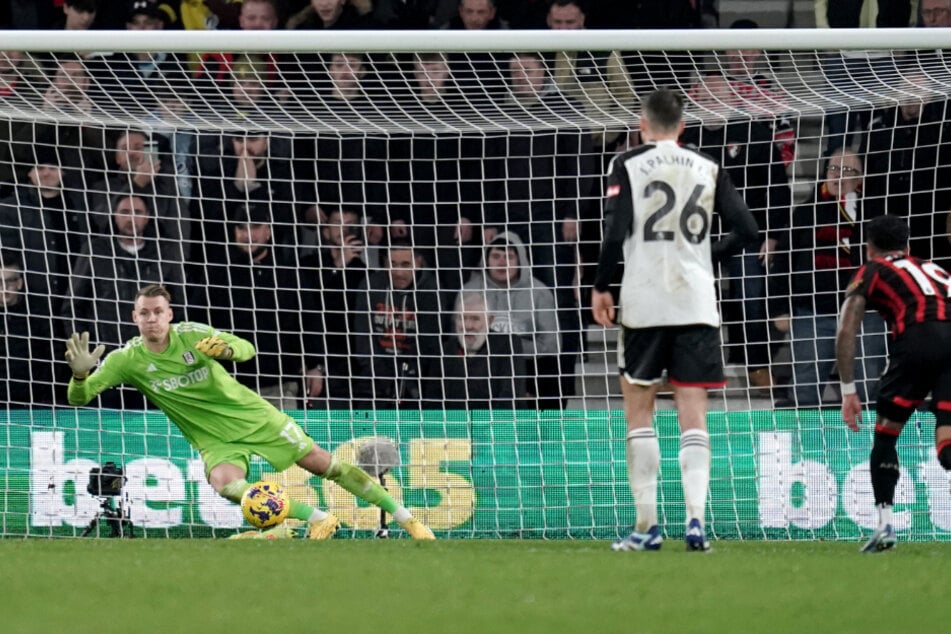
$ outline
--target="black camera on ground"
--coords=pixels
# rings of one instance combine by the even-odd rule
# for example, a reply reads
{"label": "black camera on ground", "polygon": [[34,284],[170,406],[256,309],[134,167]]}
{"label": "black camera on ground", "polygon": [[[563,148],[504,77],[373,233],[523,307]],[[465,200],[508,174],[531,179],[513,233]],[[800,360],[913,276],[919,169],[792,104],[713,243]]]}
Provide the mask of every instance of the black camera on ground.
{"label": "black camera on ground", "polygon": [[81,535],[85,537],[93,534],[100,522],[104,522],[110,529],[110,537],[118,537],[131,538],[135,537],[133,524],[130,518],[130,510],[124,503],[123,496],[123,487],[127,480],[121,467],[114,462],[108,461],[100,467],[94,467],[90,470],[87,491],[90,495],[101,498],[100,510],[91,520]]}
{"label": "black camera on ground", "polygon": [[126,481],[122,468],[114,462],[109,461],[103,464],[102,467],[94,467],[90,470],[87,488],[87,492],[91,495],[99,497],[112,497],[120,495],[123,487]]}

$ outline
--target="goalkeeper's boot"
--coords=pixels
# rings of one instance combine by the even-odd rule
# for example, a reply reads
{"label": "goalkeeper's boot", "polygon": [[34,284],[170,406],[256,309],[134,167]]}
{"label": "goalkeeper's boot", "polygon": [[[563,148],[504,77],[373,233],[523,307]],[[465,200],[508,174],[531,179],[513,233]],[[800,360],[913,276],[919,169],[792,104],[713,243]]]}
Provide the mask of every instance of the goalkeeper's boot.
{"label": "goalkeeper's boot", "polygon": [[653,551],[660,550],[663,542],[663,537],[658,526],[654,525],[645,533],[634,531],[626,537],[613,543],[611,547],[613,551]]}
{"label": "goalkeeper's boot", "polygon": [[894,529],[891,524],[888,524],[876,530],[870,538],[861,549],[861,553],[871,553],[884,551],[895,547],[897,541],[897,537]]}
{"label": "goalkeeper's boot", "polygon": [[412,516],[411,518],[401,524],[401,526],[414,540],[435,540],[435,537],[432,531],[420,521]]}
{"label": "goalkeeper's boot", "polygon": [[699,519],[694,518],[689,521],[685,535],[686,550],[691,551],[708,552],[712,550],[711,546],[705,535],[704,529]]}
{"label": "goalkeeper's boot", "polygon": [[338,518],[332,514],[328,514],[324,519],[308,523],[307,535],[308,539],[315,540],[326,540],[332,538],[339,527],[340,522]]}
{"label": "goalkeeper's boot", "polygon": [[260,539],[265,540],[288,539],[292,539],[296,537],[296,532],[291,528],[283,524],[264,531],[249,531],[233,534],[227,539]]}

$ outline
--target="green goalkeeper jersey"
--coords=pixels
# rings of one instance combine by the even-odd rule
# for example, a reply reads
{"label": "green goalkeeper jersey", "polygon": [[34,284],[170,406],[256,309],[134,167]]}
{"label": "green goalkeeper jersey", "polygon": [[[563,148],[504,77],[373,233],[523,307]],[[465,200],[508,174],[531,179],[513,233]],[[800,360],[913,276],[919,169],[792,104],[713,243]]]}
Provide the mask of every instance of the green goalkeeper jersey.
{"label": "green goalkeeper jersey", "polygon": [[83,381],[71,380],[68,389],[68,402],[73,405],[85,405],[102,391],[120,384],[128,384],[137,388],[175,424],[192,446],[200,450],[208,443],[228,442],[242,439],[270,422],[286,420],[287,415],[272,406],[254,391],[241,384],[216,360],[196,350],[194,345],[203,338],[215,335],[227,342],[233,351],[232,361],[245,361],[256,354],[253,344],[235,335],[196,322],[180,322],[172,325],[169,332],[170,344],[162,353],[152,353],[139,336],[132,338],[122,347],[108,354],[99,368]]}

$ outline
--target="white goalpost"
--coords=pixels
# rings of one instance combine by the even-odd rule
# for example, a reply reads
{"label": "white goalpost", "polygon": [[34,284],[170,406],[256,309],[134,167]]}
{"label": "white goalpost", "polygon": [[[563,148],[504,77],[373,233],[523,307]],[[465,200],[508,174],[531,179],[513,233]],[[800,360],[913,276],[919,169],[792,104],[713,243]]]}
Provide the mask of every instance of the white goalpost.
{"label": "white goalpost", "polygon": [[[441,536],[611,539],[627,532],[633,513],[624,460],[625,427],[617,375],[616,333],[591,324],[586,303],[601,238],[603,176],[612,156],[638,143],[639,99],[655,88],[671,87],[686,96],[687,141],[722,162],[762,225],[762,244],[719,266],[727,386],[710,392],[712,464],[708,525],[714,537],[748,539],[853,539],[875,522],[867,461],[871,434],[849,434],[838,416],[830,332],[803,331],[803,315],[833,326],[842,283],[855,268],[862,219],[889,212],[909,219],[913,251],[946,264],[951,258],[951,34],[945,29],[812,30],[759,29],[675,31],[120,31],[4,31],[0,58],[0,266],[5,327],[0,363],[0,536],[79,536],[103,508],[103,498],[87,491],[90,470],[111,460],[125,469],[124,493],[112,500],[144,537],[224,536],[241,527],[241,510],[217,497],[204,480],[202,463],[175,427],[131,389],[109,391],[87,409],[68,407],[61,338],[82,329],[111,351],[137,333],[129,318],[134,291],[153,282],[170,287],[177,318],[211,323],[255,343],[256,360],[231,367],[239,380],[294,416],[314,439],[343,459],[355,461],[368,439],[384,437],[396,443],[400,458],[386,480],[391,493]],[[951,492],[932,448],[933,416],[922,410],[901,438],[902,475],[895,524],[911,541],[951,538]],[[378,510],[358,506],[353,496],[298,469],[277,474],[255,461],[251,475],[279,479],[300,499],[334,510],[352,535],[368,537],[380,528]],[[675,535],[685,514],[676,464],[662,463],[660,519]],[[864,397],[871,400],[887,346],[885,333],[870,321],[863,351]],[[678,442],[673,400],[661,398],[656,418],[661,444]],[[490,258],[504,258],[515,277],[503,278]]]}

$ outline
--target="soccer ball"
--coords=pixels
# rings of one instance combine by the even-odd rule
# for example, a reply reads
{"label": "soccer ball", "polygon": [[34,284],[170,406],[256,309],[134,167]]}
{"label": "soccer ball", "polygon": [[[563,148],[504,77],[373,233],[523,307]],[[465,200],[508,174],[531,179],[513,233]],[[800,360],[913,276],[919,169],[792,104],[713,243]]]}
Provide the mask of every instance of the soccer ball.
{"label": "soccer ball", "polygon": [[290,499],[284,487],[277,483],[265,481],[260,481],[251,485],[243,495],[241,501],[242,512],[248,523],[258,528],[268,528],[278,525],[286,519],[290,509]]}

